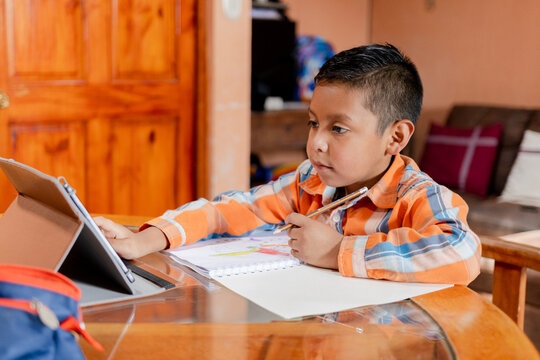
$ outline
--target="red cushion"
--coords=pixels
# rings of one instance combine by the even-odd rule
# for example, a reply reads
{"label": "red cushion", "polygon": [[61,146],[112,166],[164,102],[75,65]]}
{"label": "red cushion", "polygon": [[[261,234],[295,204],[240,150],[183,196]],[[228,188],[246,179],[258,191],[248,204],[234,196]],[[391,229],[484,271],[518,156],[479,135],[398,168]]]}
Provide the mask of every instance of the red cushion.
{"label": "red cushion", "polygon": [[488,189],[502,129],[502,124],[496,124],[491,126],[468,128],[455,128],[432,124],[426,143],[421,163],[421,168],[436,181],[440,184],[444,185],[482,196],[486,195]]}

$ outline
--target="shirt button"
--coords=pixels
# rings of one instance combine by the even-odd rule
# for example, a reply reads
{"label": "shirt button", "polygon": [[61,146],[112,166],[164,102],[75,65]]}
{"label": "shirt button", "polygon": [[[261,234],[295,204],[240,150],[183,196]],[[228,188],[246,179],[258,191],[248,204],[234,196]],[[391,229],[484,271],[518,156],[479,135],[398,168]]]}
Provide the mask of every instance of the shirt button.
{"label": "shirt button", "polygon": [[340,219],[341,218],[337,215],[336,214],[333,218],[334,223],[335,222],[338,222]]}

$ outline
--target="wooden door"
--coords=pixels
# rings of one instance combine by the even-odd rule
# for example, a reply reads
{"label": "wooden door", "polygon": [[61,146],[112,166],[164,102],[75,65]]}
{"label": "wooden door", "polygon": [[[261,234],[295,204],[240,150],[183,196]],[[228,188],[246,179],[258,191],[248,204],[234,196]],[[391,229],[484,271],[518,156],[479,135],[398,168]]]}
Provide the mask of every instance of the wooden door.
{"label": "wooden door", "polygon": [[[7,93],[11,102],[8,108],[0,110],[0,156],[13,158],[54,176],[65,176],[92,213],[119,213],[154,216],[194,198],[195,120],[196,0],[0,0],[0,89]],[[5,210],[16,194],[3,174],[0,178],[0,212]]]}

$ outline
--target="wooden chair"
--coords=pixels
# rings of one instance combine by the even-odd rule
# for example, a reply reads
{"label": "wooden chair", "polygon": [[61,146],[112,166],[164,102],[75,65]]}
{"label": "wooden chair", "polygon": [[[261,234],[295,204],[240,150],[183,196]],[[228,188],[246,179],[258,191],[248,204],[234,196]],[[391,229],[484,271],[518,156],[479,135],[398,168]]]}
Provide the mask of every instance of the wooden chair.
{"label": "wooden chair", "polygon": [[481,236],[482,248],[482,256],[488,258],[495,259],[495,264],[493,276],[492,299],[493,303],[509,316],[522,330],[524,322],[527,268],[540,271],[540,230],[531,231],[507,235],[501,237]]}

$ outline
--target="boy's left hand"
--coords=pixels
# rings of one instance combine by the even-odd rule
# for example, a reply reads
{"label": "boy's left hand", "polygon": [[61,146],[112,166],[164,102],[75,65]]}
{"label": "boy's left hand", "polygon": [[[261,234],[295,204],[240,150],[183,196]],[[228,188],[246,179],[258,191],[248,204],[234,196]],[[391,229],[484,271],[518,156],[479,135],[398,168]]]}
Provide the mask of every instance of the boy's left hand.
{"label": "boy's left hand", "polygon": [[296,226],[291,228],[286,233],[290,236],[289,245],[291,248],[291,254],[297,258],[309,264],[323,268],[338,269],[338,256],[341,243],[344,236],[327,225],[297,213],[292,213],[284,220],[288,223],[294,224]]}

